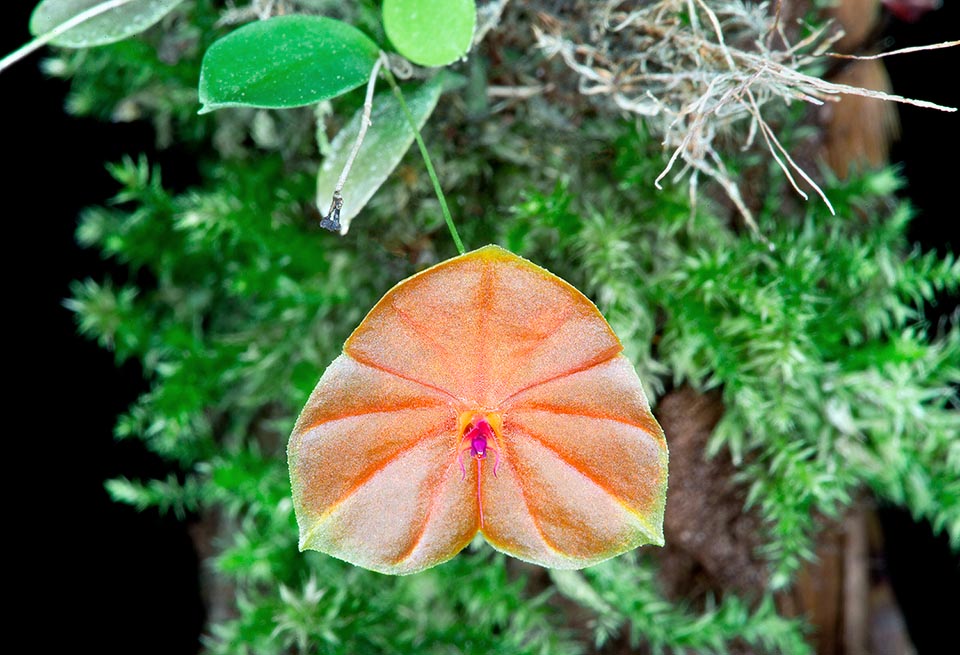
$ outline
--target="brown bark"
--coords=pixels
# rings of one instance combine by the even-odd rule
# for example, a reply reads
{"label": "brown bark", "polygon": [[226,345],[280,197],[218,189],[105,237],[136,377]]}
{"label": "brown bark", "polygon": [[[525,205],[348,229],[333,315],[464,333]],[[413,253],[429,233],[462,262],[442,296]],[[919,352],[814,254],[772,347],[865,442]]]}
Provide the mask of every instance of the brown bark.
{"label": "brown bark", "polygon": [[[865,168],[879,168],[888,162],[890,147],[899,134],[899,123],[895,103],[848,94],[838,102],[829,103],[822,108],[820,119],[823,130],[822,155],[831,169],[841,178],[845,178],[850,171]],[[835,52],[869,54],[879,26],[880,12],[880,0],[842,0],[831,11],[831,15],[846,35],[835,44]],[[841,60],[842,64],[830,76],[830,81],[877,91],[892,92],[884,64],[878,60]]]}
{"label": "brown bark", "polygon": [[[760,516],[744,510],[746,489],[734,482],[737,469],[725,451],[712,458],[705,457],[708,439],[724,412],[719,393],[700,394],[685,386],[663,396],[656,411],[670,446],[670,481],[664,526],[666,545],[658,554],[661,584],[666,597],[701,603],[709,596],[721,597],[730,591],[748,599],[757,599],[763,592],[767,578],[766,566],[757,553],[766,536]],[[788,616],[805,616],[813,628],[810,638],[818,655],[914,655],[903,619],[887,581],[875,572],[872,563],[881,559],[882,545],[873,508],[865,501],[858,501],[840,521],[821,517],[814,560],[803,567],[792,587],[776,596],[779,609]],[[736,652],[744,654],[752,651],[742,648]]]}
{"label": "brown bark", "polygon": [[698,394],[687,386],[665,395],[658,405],[657,414],[667,436],[670,452],[670,478],[664,526],[666,545],[659,554],[664,591],[670,598],[703,599],[708,592],[715,594],[728,589],[747,596],[757,596],[762,591],[766,577],[765,567],[755,554],[761,542],[762,530],[761,521],[755,514],[744,512],[745,490],[733,482],[736,469],[725,450],[710,460],[705,457],[707,441],[724,411],[719,393]]}
{"label": "brown bark", "polygon": [[[898,136],[899,126],[896,110],[892,103],[871,98],[850,95],[844,97],[838,102],[825,105],[821,112],[824,133],[823,156],[832,170],[842,178],[847,176],[851,169],[878,168],[887,163],[891,144]],[[890,92],[890,84],[883,62],[873,60],[851,62],[831,78],[833,82],[880,91]]]}

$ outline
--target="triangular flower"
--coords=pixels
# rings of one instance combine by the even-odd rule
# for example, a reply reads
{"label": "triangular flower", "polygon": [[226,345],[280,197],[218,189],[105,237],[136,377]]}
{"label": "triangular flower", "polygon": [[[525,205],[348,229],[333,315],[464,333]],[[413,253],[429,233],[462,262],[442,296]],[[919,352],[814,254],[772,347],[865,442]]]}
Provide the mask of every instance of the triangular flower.
{"label": "triangular flower", "polygon": [[302,549],[315,549],[369,569],[392,574],[411,574],[452,558],[480,532],[494,548],[517,558],[552,568],[582,568],[644,544],[661,544],[667,473],[667,446],[631,363],[621,354],[622,346],[595,306],[579,291],[547,271],[497,246],[488,246],[437,265],[398,284],[381,299],[347,341],[343,353],[327,368],[301,414],[289,442],[288,456]]}

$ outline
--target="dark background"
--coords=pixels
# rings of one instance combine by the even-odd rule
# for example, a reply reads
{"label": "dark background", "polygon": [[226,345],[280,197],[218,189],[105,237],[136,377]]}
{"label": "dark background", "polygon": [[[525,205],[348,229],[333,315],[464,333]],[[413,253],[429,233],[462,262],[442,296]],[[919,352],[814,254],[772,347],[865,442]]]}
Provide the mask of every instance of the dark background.
{"label": "dark background", "polygon": [[[40,620],[47,627],[33,637],[38,643],[93,647],[105,655],[129,652],[183,654],[197,651],[204,617],[197,578],[199,565],[185,523],[109,502],[102,481],[121,475],[133,478],[164,477],[171,468],[134,441],[115,442],[112,435],[115,419],[147,388],[136,363],[117,367],[111,354],[77,335],[72,316],[61,306],[73,279],[124,279],[124,273],[92,252],[76,247],[73,234],[80,209],[103,202],[118,189],[102,165],[143,152],[162,167],[166,185],[182,189],[195,181],[193,165],[184,153],[155,151],[152,131],[146,124],[109,124],[68,117],[63,111],[66,83],[44,78],[38,68],[42,51],[0,74],[3,214],[5,233],[4,281],[14,292],[13,305],[4,312],[11,369],[6,380],[16,390],[6,406],[19,430],[7,430],[6,443],[13,445],[3,485],[21,529],[6,533],[17,540],[11,563],[30,563],[13,573],[21,580],[9,594],[23,615]],[[916,524],[902,509],[881,508],[888,555],[881,567],[893,582],[919,654],[948,652],[959,615],[960,565],[949,549],[946,534],[935,537],[925,523]],[[957,248],[960,116],[901,105],[902,138],[893,151],[893,161],[902,161],[910,186],[905,192],[920,210],[910,235],[925,248]],[[887,59],[895,93],[960,106],[960,48]],[[895,48],[960,38],[960,2],[947,2],[945,7],[913,25],[891,21],[887,29]],[[0,55],[11,51],[28,40],[27,25],[34,1],[7,2],[0,32]],[[945,297],[927,312],[932,324],[956,307],[956,299]]]}
{"label": "dark background", "polygon": [[[30,562],[22,592],[6,591],[20,611],[44,627],[24,636],[42,652],[55,652],[51,645],[111,655],[129,653],[178,655],[197,652],[204,618],[198,583],[198,563],[186,526],[174,519],[112,503],[103,487],[104,480],[123,475],[135,480],[166,476],[171,468],[135,440],[114,441],[114,420],[148,387],[136,362],[117,368],[111,353],[78,335],[72,315],[62,305],[71,281],[85,278],[125,280],[126,272],[75,244],[73,234],[81,208],[106,202],[119,189],[103,165],[142,152],[162,166],[164,182],[181,188],[192,183],[196,168],[182,152],[156,152],[152,129],[145,123],[113,124],[69,117],[64,111],[65,81],[45,78],[39,69],[44,50],[0,73],[0,117],[2,152],[3,225],[5,229],[4,281],[15,293],[15,303],[4,312],[8,358],[15,363],[7,381],[14,386],[13,402],[5,403],[23,429],[7,433],[6,442],[15,446],[6,466],[17,475],[4,478],[7,498],[17,498],[16,509],[26,529],[17,530],[17,561]],[[5,2],[0,23],[0,53],[7,54],[28,40],[27,24],[35,1]]]}

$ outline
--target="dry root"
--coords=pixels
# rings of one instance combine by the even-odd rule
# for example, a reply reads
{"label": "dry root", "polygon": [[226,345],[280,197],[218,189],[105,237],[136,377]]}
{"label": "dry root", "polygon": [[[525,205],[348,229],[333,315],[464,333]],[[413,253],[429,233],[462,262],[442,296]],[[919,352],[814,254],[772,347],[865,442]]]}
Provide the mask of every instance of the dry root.
{"label": "dry root", "polygon": [[[799,196],[807,198],[798,178],[815,190],[833,214],[833,207],[820,187],[793,159],[763,115],[772,102],[790,103],[797,100],[819,105],[850,94],[948,111],[956,109],[887,93],[827,81],[808,72],[823,61],[842,34],[830,34],[827,25],[814,30],[802,25],[798,32],[807,34],[792,43],[781,21],[781,2],[773,10],[768,2],[750,3],[739,0],[669,0],[630,2],[611,0],[591,8],[588,38],[567,35],[564,21],[541,13],[542,27],[533,27],[538,47],[549,56],[558,56],[578,75],[581,94],[606,96],[620,109],[643,117],[652,133],[662,139],[664,149],[672,153],[664,170],[654,182],[657,187],[680,161],[683,165],[673,178],[675,182],[689,174],[691,205],[695,206],[698,177],[702,174],[718,183],[753,230],[757,225],[716,145],[718,135],[729,134],[747,122],[743,150],[750,147],[758,135]],[[954,42],[929,47],[946,47],[960,43]]]}

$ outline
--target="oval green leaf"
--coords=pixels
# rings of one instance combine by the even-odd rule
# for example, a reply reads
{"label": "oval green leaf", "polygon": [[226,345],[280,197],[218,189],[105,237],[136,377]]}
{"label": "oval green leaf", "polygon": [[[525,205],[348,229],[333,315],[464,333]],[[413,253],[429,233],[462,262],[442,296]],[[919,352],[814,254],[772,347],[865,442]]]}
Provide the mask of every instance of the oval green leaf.
{"label": "oval green leaf", "polygon": [[[43,35],[88,11],[93,17],[80,23],[52,39],[50,44],[71,48],[84,48],[107,44],[122,40],[148,29],[179,5],[184,0],[43,0],[35,9],[30,20],[30,32],[37,37]],[[103,10],[98,15],[97,7]]]}
{"label": "oval green leaf", "polygon": [[391,42],[400,54],[417,64],[425,66],[445,66],[464,56],[470,50],[476,22],[476,9],[474,0],[384,0],[382,11],[385,31]]}
{"label": "oval green leaf", "polygon": [[199,96],[205,113],[222,107],[237,106],[272,108],[286,108],[311,104],[343,94],[367,82],[379,52],[377,45],[363,33],[347,23],[319,16],[290,15],[277,17],[247,25],[218,40],[207,51],[203,60],[199,85]]}
{"label": "oval green leaf", "polygon": [[[375,96],[370,118],[371,123],[342,191],[344,203],[340,213],[341,234],[346,234],[351,222],[399,163],[413,142],[414,134],[395,95],[388,91]],[[328,209],[334,189],[359,132],[363,112],[362,107],[332,141],[330,153],[321,166],[317,181],[317,203],[324,214]],[[436,76],[419,87],[405,94],[407,105],[419,128],[423,126],[438,102],[443,86],[442,76]]]}

